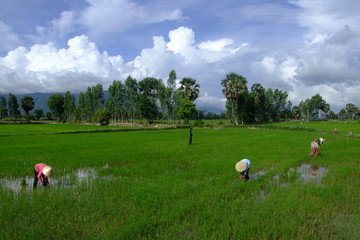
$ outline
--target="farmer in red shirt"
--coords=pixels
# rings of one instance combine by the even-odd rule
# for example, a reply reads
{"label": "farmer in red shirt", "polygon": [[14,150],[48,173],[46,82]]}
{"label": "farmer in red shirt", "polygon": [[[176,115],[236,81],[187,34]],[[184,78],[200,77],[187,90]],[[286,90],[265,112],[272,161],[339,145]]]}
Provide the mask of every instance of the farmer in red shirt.
{"label": "farmer in red shirt", "polygon": [[33,188],[36,188],[37,186],[38,181],[40,180],[40,181],[44,187],[48,186],[49,182],[49,180],[48,178],[53,176],[54,174],[54,172],[51,167],[43,163],[39,163],[35,165],[34,170],[34,179]]}

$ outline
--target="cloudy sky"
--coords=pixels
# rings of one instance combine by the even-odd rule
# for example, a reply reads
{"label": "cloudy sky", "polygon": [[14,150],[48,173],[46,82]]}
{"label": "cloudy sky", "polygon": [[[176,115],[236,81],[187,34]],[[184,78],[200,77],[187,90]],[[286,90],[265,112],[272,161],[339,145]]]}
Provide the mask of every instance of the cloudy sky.
{"label": "cloudy sky", "polygon": [[72,93],[85,92],[88,87],[101,83],[105,91],[113,80],[123,80],[130,75],[139,81],[144,77],[154,77],[166,80],[170,71],[175,69],[178,79],[192,76],[200,85],[200,96],[196,103],[199,109],[224,109],[225,100],[222,94],[221,80],[229,73],[234,72],[247,77],[249,90],[254,83],[259,83],[266,88],[277,88],[288,92],[290,100],[296,105],[301,101],[319,93],[336,113],[348,103],[352,103],[360,107],[360,0],[354,0],[213,0],[183,0],[179,1],[155,0],[0,0],[0,91],[3,95],[8,93],[63,92],[68,90]]}

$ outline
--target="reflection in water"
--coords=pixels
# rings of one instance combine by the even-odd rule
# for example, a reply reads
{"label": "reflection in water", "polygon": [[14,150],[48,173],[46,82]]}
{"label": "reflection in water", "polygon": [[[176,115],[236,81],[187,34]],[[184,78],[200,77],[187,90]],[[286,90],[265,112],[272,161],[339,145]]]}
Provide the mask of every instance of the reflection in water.
{"label": "reflection in water", "polygon": [[300,173],[301,180],[305,183],[311,181],[316,182],[317,185],[321,185],[321,181],[323,177],[327,174],[328,170],[326,168],[314,165],[307,164],[303,164],[297,168],[297,172]]}
{"label": "reflection in water", "polygon": [[264,173],[265,175],[267,171],[259,171],[257,172],[256,172],[253,174],[250,173],[249,175],[250,179],[257,179],[264,175]]}

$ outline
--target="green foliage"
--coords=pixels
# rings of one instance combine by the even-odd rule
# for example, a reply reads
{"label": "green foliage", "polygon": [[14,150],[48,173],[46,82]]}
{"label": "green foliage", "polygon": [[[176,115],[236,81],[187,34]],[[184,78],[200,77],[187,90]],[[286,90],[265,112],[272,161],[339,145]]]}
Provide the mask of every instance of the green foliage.
{"label": "green foliage", "polygon": [[195,105],[195,104],[191,102],[188,98],[182,98],[181,101],[180,109],[178,111],[178,113],[177,113],[180,118],[183,119],[185,124],[186,124],[189,122],[190,118],[195,111],[196,106]]}
{"label": "green foliage", "polygon": [[329,119],[334,119],[336,118],[335,114],[331,111],[330,110],[330,106],[319,94],[315,94],[311,99],[306,99],[305,101],[301,101],[298,106],[294,107],[293,111],[295,116],[299,119],[300,118],[308,120],[317,120],[331,118]]}
{"label": "green foliage", "polygon": [[94,98],[93,94],[92,89],[91,87],[88,87],[87,90],[84,95],[84,109],[85,117],[86,121],[91,122],[94,112]]}
{"label": "green foliage", "polygon": [[187,98],[192,102],[196,100],[199,94],[199,91],[200,85],[196,83],[196,80],[191,78],[183,78],[180,82],[180,86],[179,90],[181,94],[182,98]]}
{"label": "green foliage", "polygon": [[92,89],[93,105],[94,111],[100,110],[104,108],[104,104],[105,102],[104,97],[103,88],[101,84],[96,84],[96,85],[92,87]]}
{"label": "green foliage", "polygon": [[0,119],[2,119],[8,116],[8,110],[6,100],[4,97],[0,97]]}
{"label": "green foliage", "polygon": [[55,94],[50,96],[47,104],[51,111],[53,116],[58,119],[58,121],[62,120],[63,119],[64,109],[64,97],[60,94]]}
{"label": "green foliage", "polygon": [[43,114],[44,114],[42,109],[36,109],[34,110],[35,118],[35,119],[39,120],[42,116],[43,118]]}
{"label": "green foliage", "polygon": [[64,96],[64,119],[68,122],[72,122],[76,120],[76,114],[75,97],[68,91],[67,91]]}
{"label": "green foliage", "polygon": [[130,119],[132,123],[136,117],[140,115],[139,110],[137,104],[139,96],[138,85],[137,80],[129,76],[125,81],[124,86],[125,84],[125,93],[126,99],[125,106],[128,119]]}
{"label": "green foliage", "polygon": [[125,95],[125,87],[122,83],[121,81],[113,81],[112,85],[109,86],[109,96],[106,102],[106,108],[110,114],[113,119],[114,119],[116,123],[118,120],[123,118],[124,113],[125,109],[125,104],[124,102],[126,98]]}
{"label": "green foliage", "polygon": [[140,111],[142,117],[146,119],[150,122],[155,119],[158,115],[159,114],[157,101],[158,100],[159,92],[159,86],[161,85],[161,81],[160,79],[152,78],[145,78],[139,82],[139,98],[138,107]]}
{"label": "green foliage", "polygon": [[29,112],[34,108],[35,104],[33,98],[29,96],[26,96],[21,99],[21,106],[25,113],[27,120],[29,120]]}
{"label": "green foliage", "polygon": [[244,111],[242,110],[245,103],[244,95],[246,95],[248,91],[247,86],[247,79],[244,77],[235,73],[226,74],[226,78],[221,81],[221,83],[224,88],[223,93],[227,99],[226,107],[230,116],[230,120],[237,125],[239,124],[239,119],[243,124]]}
{"label": "green foliage", "polygon": [[101,126],[106,125],[108,125],[111,118],[111,116],[108,110],[104,109],[100,110],[97,110],[94,115],[94,119],[98,124],[99,122]]}
{"label": "green foliage", "polygon": [[19,105],[17,101],[17,97],[14,95],[10,93],[9,92],[8,102],[8,106],[9,116],[11,117],[15,117],[15,118],[19,117],[20,113],[19,109],[18,111]]}
{"label": "green foliage", "polygon": [[346,105],[346,109],[349,114],[350,114],[351,118],[351,119],[358,118],[359,120],[360,116],[360,111],[358,107],[351,103],[349,103]]}

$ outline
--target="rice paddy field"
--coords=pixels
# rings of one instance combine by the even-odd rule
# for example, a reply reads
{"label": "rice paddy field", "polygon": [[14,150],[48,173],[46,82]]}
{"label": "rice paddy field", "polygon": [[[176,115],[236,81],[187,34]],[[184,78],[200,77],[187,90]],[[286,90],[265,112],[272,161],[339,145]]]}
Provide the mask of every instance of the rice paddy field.
{"label": "rice paddy field", "polygon": [[[193,128],[193,145],[188,144],[188,129],[182,129],[117,131],[110,127],[48,124],[0,124],[0,239],[227,239],[360,239],[360,122],[345,122],[279,123],[259,128],[255,126],[236,128],[225,127],[220,130],[209,128]],[[32,189],[34,164],[41,162],[51,165],[55,171],[55,176],[50,180],[51,187]],[[244,157],[251,160],[250,180],[243,181],[235,169],[235,164]],[[320,137],[326,138],[326,144],[319,147],[320,156],[309,158],[311,140]]]}

